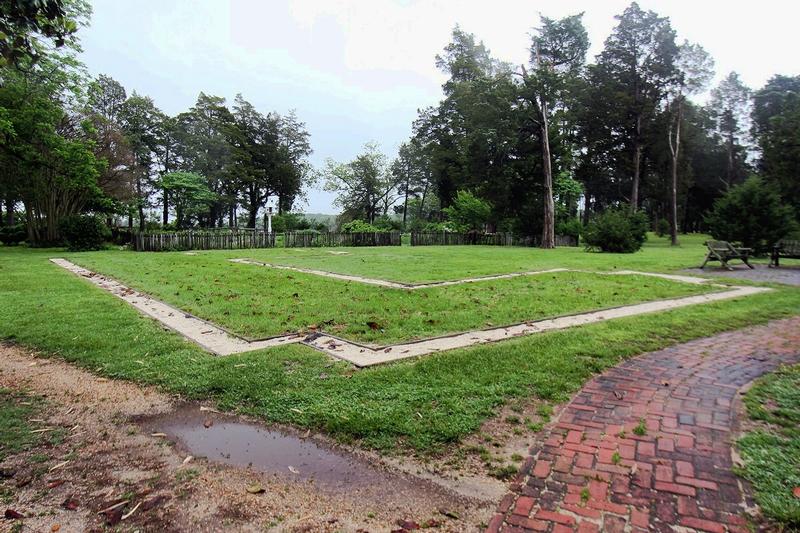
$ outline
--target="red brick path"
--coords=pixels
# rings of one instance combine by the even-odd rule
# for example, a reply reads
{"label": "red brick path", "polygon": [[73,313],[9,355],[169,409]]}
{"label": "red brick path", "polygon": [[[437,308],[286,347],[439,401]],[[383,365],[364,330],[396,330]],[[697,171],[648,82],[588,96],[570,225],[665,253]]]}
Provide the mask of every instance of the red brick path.
{"label": "red brick path", "polygon": [[[488,532],[571,531],[672,531],[671,524],[708,532],[746,531],[743,513],[746,499],[737,478],[732,472],[731,445],[736,427],[734,403],[740,388],[783,362],[800,361],[800,316],[764,325],[698,340],[631,359],[588,382],[563,411],[559,419],[541,443],[534,446],[515,481],[489,525]],[[641,423],[647,430],[640,436],[634,430]]]}

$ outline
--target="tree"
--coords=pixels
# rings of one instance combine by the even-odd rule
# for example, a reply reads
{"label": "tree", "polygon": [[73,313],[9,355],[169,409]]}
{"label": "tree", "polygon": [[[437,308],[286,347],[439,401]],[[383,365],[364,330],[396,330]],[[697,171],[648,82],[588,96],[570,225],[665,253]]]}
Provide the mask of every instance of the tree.
{"label": "tree", "polygon": [[360,154],[352,161],[348,163],[337,163],[332,160],[328,160],[323,175],[325,179],[325,190],[338,193],[334,204],[343,209],[346,218],[351,220],[360,219],[372,224],[379,215],[386,214],[390,204],[389,200],[396,188],[396,183],[387,170],[387,158],[380,150],[376,143],[367,143]]}
{"label": "tree", "polygon": [[[162,113],[158,117],[154,130],[155,140],[154,152],[155,160],[159,175],[161,177],[179,168],[181,161],[179,156],[180,148],[178,121],[175,117],[170,117]],[[169,210],[170,202],[168,190],[161,189],[162,197],[162,222],[165,227],[169,222]]]}
{"label": "tree", "polygon": [[161,177],[160,187],[169,193],[176,210],[176,225],[179,229],[191,226],[194,220],[206,216],[209,208],[217,199],[215,194],[209,189],[206,178],[198,174],[189,172],[172,172]]}
{"label": "tree", "polygon": [[541,16],[541,27],[533,38],[531,49],[532,74],[528,76],[523,66],[523,75],[526,86],[532,88],[535,96],[528,100],[535,112],[533,120],[539,127],[539,135],[542,154],[543,189],[543,224],[541,248],[555,248],[555,211],[550,140],[549,108],[572,80],[578,76],[584,63],[589,44],[588,35],[582,23],[582,14],[556,20]]}
{"label": "tree", "polygon": [[671,242],[673,246],[678,244],[678,161],[680,154],[684,107],[684,101],[687,96],[702,91],[713,75],[713,61],[705,50],[698,45],[684,41],[677,52],[675,77],[667,87],[667,114],[673,116],[669,117],[668,142],[671,157],[670,210],[670,232]]}
{"label": "tree", "polygon": [[469,82],[494,73],[501,65],[492,58],[489,51],[481,40],[477,43],[474,35],[463,31],[457,24],[452,32],[452,40],[445,48],[442,54],[436,54],[436,66],[442,71],[450,75],[450,79],[443,86],[446,93],[450,93],[460,82]]}
{"label": "tree", "polygon": [[800,218],[800,77],[774,76],[765,86],[754,94],[753,123],[753,132],[761,152],[759,166],[765,179],[777,186],[786,202],[794,206]]}
{"label": "tree", "polygon": [[265,204],[270,195],[274,194],[276,189],[276,171],[279,164],[279,126],[278,117],[273,115],[264,116],[240,95],[237,95],[233,109],[234,125],[229,131],[229,141],[232,147],[233,172],[235,176],[236,186],[242,193],[242,200],[248,212],[247,227],[252,228],[256,226],[258,212]]}
{"label": "tree", "polygon": [[178,125],[179,153],[183,169],[200,175],[206,179],[209,190],[215,194],[216,200],[209,210],[208,215],[200,220],[201,225],[212,227],[220,225],[227,206],[223,200],[227,191],[230,177],[231,151],[228,135],[234,120],[232,115],[226,106],[224,98],[207,95],[201,92],[194,106],[187,112],[180,114],[177,118]]}
{"label": "tree", "polygon": [[458,191],[455,200],[452,205],[443,210],[448,219],[452,224],[453,228],[459,231],[483,231],[491,215],[491,205],[487,202],[477,197],[468,191]]}
{"label": "tree", "polygon": [[[135,156],[130,143],[120,123],[120,115],[126,100],[126,92],[123,86],[111,77],[102,74],[88,84],[85,112],[95,131],[94,155],[107,163],[99,177],[99,184],[102,190],[117,201],[127,204],[136,199]],[[132,217],[129,216],[129,225],[132,225]],[[128,211],[130,216],[130,205]]]}
{"label": "tree", "polygon": [[777,241],[796,230],[795,214],[792,207],[783,202],[777,188],[757,176],[752,176],[743,183],[733,187],[714,203],[714,207],[707,217],[710,232],[714,238],[729,241],[741,242],[744,246],[754,248],[757,253],[768,252]]}
{"label": "tree", "polygon": [[741,162],[743,138],[747,129],[746,125],[750,107],[751,91],[741,81],[736,72],[730,72],[712,92],[709,105],[716,121],[716,128],[719,134],[725,139],[727,151],[727,170],[725,180],[726,187],[730,187],[743,178],[745,169]]}
{"label": "tree", "polygon": [[162,122],[162,113],[155,105],[151,98],[134,93],[125,100],[120,111],[120,123],[134,157],[133,174],[135,185],[136,205],[139,221],[139,231],[145,230],[145,214],[144,209],[150,205],[149,200],[152,189],[155,185],[154,175],[155,160],[159,147],[159,128]]}
{"label": "tree", "polygon": [[666,86],[675,77],[675,61],[678,51],[675,41],[675,35],[668,18],[658,16],[655,12],[642,10],[634,1],[617,19],[619,23],[605,42],[605,47],[599,57],[598,67],[609,82],[609,93],[604,97],[613,99],[621,109],[617,115],[626,119],[621,133],[630,139],[628,147],[631,153],[631,183],[630,204],[632,210],[638,210],[640,201],[640,185],[646,121],[650,120],[663,96]]}
{"label": "tree", "polygon": [[0,88],[0,114],[5,141],[0,145],[3,172],[0,178],[24,203],[29,243],[33,245],[56,244],[60,242],[59,222],[64,218],[88,208],[101,209],[108,208],[107,198],[98,184],[98,178],[104,167],[104,162],[97,159],[94,153],[93,129],[76,114],[67,112],[62,106],[63,102],[74,100],[76,62],[69,56],[43,56],[38,59],[37,68],[4,69],[4,82]]}
{"label": "tree", "polygon": [[310,143],[310,135],[304,123],[298,119],[296,113],[293,109],[287,114],[278,118],[279,133],[278,148],[278,154],[280,163],[275,189],[278,199],[278,212],[282,213],[291,210],[296,199],[302,195],[304,188],[312,183],[314,178],[308,158],[313,152]]}
{"label": "tree", "polygon": [[391,165],[391,173],[403,198],[402,209],[402,226],[405,230],[407,225],[409,206],[409,201],[421,196],[421,201],[417,209],[422,209],[430,184],[430,170],[426,152],[421,145],[418,139],[413,139],[409,142],[403,143],[398,150],[398,155]]}
{"label": "tree", "polygon": [[81,0],[11,0],[0,3],[0,67],[8,65],[29,67],[43,55],[48,48],[59,48],[67,45],[73,47],[76,43],[75,34],[81,25],[85,25],[91,11],[88,3]]}

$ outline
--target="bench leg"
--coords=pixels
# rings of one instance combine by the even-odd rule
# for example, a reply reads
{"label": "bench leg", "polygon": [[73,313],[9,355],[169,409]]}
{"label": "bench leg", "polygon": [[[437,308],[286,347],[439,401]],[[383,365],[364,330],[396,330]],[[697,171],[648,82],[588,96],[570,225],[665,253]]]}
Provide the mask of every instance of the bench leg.
{"label": "bench leg", "polygon": [[743,262],[751,269],[754,269],[754,266],[750,264],[748,258],[742,258]]}
{"label": "bench leg", "polygon": [[699,268],[702,270],[708,262],[710,260],[711,254],[709,253],[708,252],[703,263],[702,264]]}

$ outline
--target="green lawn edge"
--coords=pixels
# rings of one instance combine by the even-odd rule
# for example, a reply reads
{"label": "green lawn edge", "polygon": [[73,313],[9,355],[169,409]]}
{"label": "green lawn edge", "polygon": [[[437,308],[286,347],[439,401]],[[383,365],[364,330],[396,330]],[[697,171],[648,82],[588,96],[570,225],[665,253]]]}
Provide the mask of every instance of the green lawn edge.
{"label": "green lawn edge", "polygon": [[755,491],[755,499],[767,518],[780,524],[784,531],[800,531],[800,499],[794,493],[800,486],[800,364],[782,367],[775,372],[759,378],[745,396],[744,400],[748,417],[764,424],[745,434],[736,443],[744,463],[736,472],[752,483]]}

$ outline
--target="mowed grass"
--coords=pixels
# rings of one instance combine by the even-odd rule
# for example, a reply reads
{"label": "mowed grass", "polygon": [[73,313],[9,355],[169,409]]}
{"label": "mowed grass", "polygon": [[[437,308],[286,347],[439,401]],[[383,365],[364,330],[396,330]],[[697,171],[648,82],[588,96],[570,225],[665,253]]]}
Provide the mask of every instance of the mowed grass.
{"label": "mowed grass", "polygon": [[745,463],[739,473],[754,484],[756,500],[767,517],[782,524],[788,532],[800,530],[800,496],[795,492],[800,490],[800,365],[786,366],[758,380],[744,397],[748,415],[753,419],[765,423],[764,427],[746,434],[737,444]]}
{"label": "mowed grass", "polygon": [[[619,269],[653,272],[664,272],[700,266],[707,250],[703,243],[710,237],[702,235],[681,235],[681,246],[671,247],[667,239],[651,234],[642,251],[632,254],[586,253],[582,247],[561,247],[550,250],[521,247],[474,246],[458,246],[346,248],[329,249],[321,248],[289,249],[284,248],[203,252],[197,254],[217,254],[229,258],[247,257],[269,263],[335,272],[408,283],[427,283],[514,272],[535,271],[560,268],[608,271]],[[715,263],[710,263],[709,273],[713,274]]]}
{"label": "mowed grass", "polygon": [[[99,253],[73,254],[66,256],[82,266],[113,277],[184,310],[250,338],[264,337],[316,328],[358,341],[385,344],[491,327],[647,301],[709,292],[714,288],[643,276],[601,275],[578,272],[559,272],[408,291],[328,278],[322,276],[231,262],[225,258],[226,253],[211,252],[197,255],[108,251]],[[469,253],[462,247],[453,251],[459,257]],[[370,254],[362,258],[366,263],[374,259]],[[356,258],[362,249],[351,251]],[[501,249],[500,254],[513,249]]]}
{"label": "mowed grass", "polygon": [[[154,385],[183,397],[217,403],[220,408],[254,415],[266,420],[321,430],[336,437],[386,451],[410,449],[419,453],[433,453],[473,432],[505,403],[517,398],[537,398],[554,402],[564,401],[592,375],[630,356],[684,341],[800,312],[800,290],[784,287],[767,294],[634,317],[464,349],[357,371],[307,347],[295,345],[227,357],[214,357],[142,315],[122,301],[47,261],[49,257],[64,256],[63,250],[0,249],[0,336],[74,363],[103,376]],[[614,258],[620,268],[627,268],[625,257]],[[596,261],[597,254],[585,254],[588,263]],[[535,257],[537,250],[525,250]]]}

